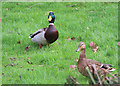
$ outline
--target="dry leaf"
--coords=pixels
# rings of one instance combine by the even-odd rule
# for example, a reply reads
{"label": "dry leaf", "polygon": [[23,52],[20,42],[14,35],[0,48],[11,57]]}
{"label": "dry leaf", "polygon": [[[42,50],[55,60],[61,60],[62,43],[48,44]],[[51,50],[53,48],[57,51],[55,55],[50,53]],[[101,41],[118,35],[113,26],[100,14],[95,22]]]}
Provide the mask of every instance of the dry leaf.
{"label": "dry leaf", "polygon": [[98,46],[97,46],[93,48],[93,51],[95,54],[98,49]]}
{"label": "dry leaf", "polygon": [[20,44],[21,43],[20,40],[16,43]]}
{"label": "dry leaf", "polygon": [[12,67],[19,64],[16,63],[12,64],[14,63],[5,65],[5,67],[9,66],[13,66]]}
{"label": "dry leaf", "polygon": [[73,4],[75,5],[71,5],[70,7],[73,7],[79,4]]}
{"label": "dry leaf", "polygon": [[32,62],[28,61],[27,62],[28,64],[32,64]]}
{"label": "dry leaf", "polygon": [[1,23],[1,19],[0,17],[0,21]]}
{"label": "dry leaf", "polygon": [[30,45],[24,49],[27,51],[31,46]]}
{"label": "dry leaf", "polygon": [[71,38],[72,40],[76,39],[74,36]]}
{"label": "dry leaf", "polygon": [[[73,36],[74,37],[69,38],[71,37],[68,37],[68,40],[75,40],[77,38]],[[79,38],[79,36],[76,37]]]}
{"label": "dry leaf", "polygon": [[16,58],[12,57],[11,59],[11,57],[8,59],[15,61],[16,61]]}
{"label": "dry leaf", "polygon": [[98,49],[98,46],[94,46],[96,45],[92,42],[91,41],[90,46],[93,50],[94,53],[96,53]]}
{"label": "dry leaf", "polygon": [[96,47],[95,46],[95,45],[92,41],[90,44],[91,49],[92,48]]}
{"label": "dry leaf", "polygon": [[68,40],[71,40],[70,36],[69,38],[68,36]]}
{"label": "dry leaf", "polygon": [[76,69],[76,65],[70,65],[69,72],[71,69],[75,70]]}

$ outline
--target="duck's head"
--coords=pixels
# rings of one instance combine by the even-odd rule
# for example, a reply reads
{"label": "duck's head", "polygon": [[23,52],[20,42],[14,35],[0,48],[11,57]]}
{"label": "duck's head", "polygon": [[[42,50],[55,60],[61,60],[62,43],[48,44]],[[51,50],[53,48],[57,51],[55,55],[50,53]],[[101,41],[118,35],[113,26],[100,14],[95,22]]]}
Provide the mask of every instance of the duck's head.
{"label": "duck's head", "polygon": [[78,46],[78,50],[77,48],[76,52],[83,50],[85,50],[85,43],[84,42],[80,42]]}
{"label": "duck's head", "polygon": [[54,15],[53,11],[51,11],[50,10],[49,15]]}
{"label": "duck's head", "polygon": [[49,24],[50,23],[54,23],[55,17],[54,13],[51,11],[50,10],[48,17]]}

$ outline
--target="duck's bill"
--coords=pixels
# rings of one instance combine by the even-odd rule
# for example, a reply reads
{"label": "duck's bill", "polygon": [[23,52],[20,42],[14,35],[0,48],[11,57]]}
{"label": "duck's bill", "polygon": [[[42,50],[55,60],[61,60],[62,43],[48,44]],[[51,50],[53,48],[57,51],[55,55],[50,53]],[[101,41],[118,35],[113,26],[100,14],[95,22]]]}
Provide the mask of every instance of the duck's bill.
{"label": "duck's bill", "polygon": [[80,49],[79,47],[76,51],[76,52],[80,51]]}
{"label": "duck's bill", "polygon": [[51,21],[52,19],[51,15],[50,17],[49,15],[48,21]]}

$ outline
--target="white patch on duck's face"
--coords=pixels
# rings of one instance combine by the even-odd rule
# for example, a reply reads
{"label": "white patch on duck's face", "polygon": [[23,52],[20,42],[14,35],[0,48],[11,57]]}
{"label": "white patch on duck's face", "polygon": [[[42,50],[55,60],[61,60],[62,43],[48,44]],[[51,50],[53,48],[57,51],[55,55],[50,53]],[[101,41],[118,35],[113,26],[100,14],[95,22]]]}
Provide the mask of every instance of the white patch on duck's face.
{"label": "white patch on duck's face", "polygon": [[34,36],[31,40],[36,43],[40,45],[47,45],[48,43],[44,36],[45,32],[46,31],[42,31],[42,32]]}

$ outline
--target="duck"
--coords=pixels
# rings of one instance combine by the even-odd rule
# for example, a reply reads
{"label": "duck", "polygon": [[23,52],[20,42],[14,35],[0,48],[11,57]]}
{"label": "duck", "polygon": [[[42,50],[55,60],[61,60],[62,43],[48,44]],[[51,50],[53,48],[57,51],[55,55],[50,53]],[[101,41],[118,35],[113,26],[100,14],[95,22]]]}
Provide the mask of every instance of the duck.
{"label": "duck", "polygon": [[[76,52],[80,51],[80,56],[78,61],[77,62],[77,68],[80,73],[84,76],[88,77],[90,80],[90,76],[87,70],[86,69],[87,66],[89,70],[90,70],[91,74],[96,75],[95,69],[94,71],[93,69],[93,65],[97,66],[96,67],[96,71],[100,71],[100,75],[103,76],[104,76],[108,73],[116,70],[114,69],[116,68],[112,68],[112,65],[108,64],[106,64],[99,62],[95,60],[89,59],[87,59],[85,51],[86,47],[84,42],[80,42],[76,51]],[[98,79],[97,80],[98,82]]]}
{"label": "duck", "polygon": [[50,11],[48,17],[49,26],[45,28],[40,29],[32,34],[30,34],[29,38],[35,43],[39,44],[41,49],[41,45],[42,46],[48,45],[50,48],[50,44],[54,42],[58,39],[59,35],[59,34],[57,30],[54,25],[55,17],[54,13],[52,12],[54,11]]}

